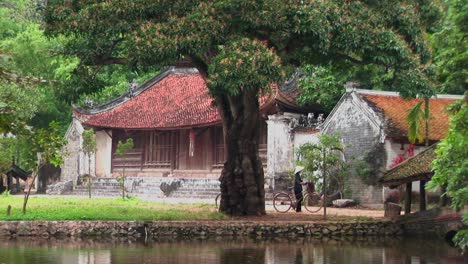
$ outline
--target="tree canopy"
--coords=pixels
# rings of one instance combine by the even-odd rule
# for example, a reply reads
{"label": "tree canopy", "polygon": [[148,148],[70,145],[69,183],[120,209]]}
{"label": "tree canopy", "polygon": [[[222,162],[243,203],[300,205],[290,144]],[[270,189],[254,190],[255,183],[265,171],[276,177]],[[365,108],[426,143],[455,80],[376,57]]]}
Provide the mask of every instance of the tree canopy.
{"label": "tree canopy", "polygon": [[439,93],[444,93],[463,94],[468,88],[468,6],[465,0],[445,0],[446,10],[444,19],[438,31],[431,36],[431,41],[434,51],[434,62],[437,68],[437,78],[440,84]]}
{"label": "tree canopy", "polygon": [[260,116],[258,106],[258,95],[269,89],[272,82],[280,82],[297,67],[305,64],[320,65],[373,65],[388,76],[385,80],[385,85],[407,96],[419,96],[431,94],[433,69],[429,64],[431,57],[424,30],[434,25],[440,14],[439,6],[432,1],[395,1],[391,0],[379,1],[370,0],[362,1],[288,1],[284,0],[250,1],[233,0],[219,1],[177,1],[169,0],[155,1],[147,0],[135,1],[127,0],[105,1],[57,1],[48,1],[44,15],[47,33],[51,36],[65,35],[70,41],[65,46],[64,53],[76,56],[80,59],[79,69],[99,68],[108,65],[125,65],[130,68],[161,66],[172,64],[183,57],[190,58],[204,76],[222,118],[228,155],[221,178],[222,200],[220,209],[230,214],[264,214],[264,176],[258,153],[258,123]]}
{"label": "tree canopy", "polygon": [[[91,65],[123,64],[136,65],[171,65],[183,55],[192,57],[204,69],[222,68],[225,61],[214,59],[218,56],[223,56],[221,50],[230,48],[243,38],[260,41],[282,59],[280,64],[298,66],[305,62],[317,64],[329,61],[334,63],[343,62],[365,65],[379,65],[391,73],[392,78],[388,80],[388,85],[409,95],[426,92],[430,86],[429,76],[433,73],[428,63],[431,57],[423,29],[434,25],[440,15],[440,7],[433,1],[289,1],[280,0],[259,1],[131,1],[121,0],[117,1],[49,1],[45,15],[47,30],[50,34],[64,34],[73,36],[73,41],[68,43],[67,51],[80,57],[82,64]],[[247,61],[239,61],[235,67],[230,67],[231,82],[240,77],[233,74],[233,68],[247,68]],[[207,76],[214,84],[217,78],[225,78],[221,72]],[[255,50],[264,49],[259,45],[252,45],[248,48]],[[231,56],[238,58],[239,54],[231,52]],[[258,69],[263,65],[249,65]],[[245,55],[247,50],[239,51]]]}

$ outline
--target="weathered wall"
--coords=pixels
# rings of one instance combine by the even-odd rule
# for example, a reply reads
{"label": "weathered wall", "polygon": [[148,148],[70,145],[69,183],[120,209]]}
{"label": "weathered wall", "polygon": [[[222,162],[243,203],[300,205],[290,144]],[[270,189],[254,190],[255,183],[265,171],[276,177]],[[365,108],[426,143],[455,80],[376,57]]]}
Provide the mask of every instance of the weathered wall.
{"label": "weathered wall", "polygon": [[[79,121],[75,119],[73,119],[65,136],[67,143],[63,150],[64,156],[64,162],[61,167],[60,181],[64,182],[67,181],[73,181],[75,184],[79,175],[88,174],[91,170],[91,174],[94,175],[95,169],[95,156],[91,154],[91,162],[88,161],[88,156],[84,154],[81,150],[82,144],[82,134],[84,129]],[[91,165],[91,169],[89,170],[89,164]]]}
{"label": "weathered wall", "polygon": [[318,136],[320,135],[318,131],[315,132],[297,130],[294,134],[294,150],[296,150],[302,145],[309,143],[315,144],[319,142],[319,140]]}
{"label": "weathered wall", "polygon": [[96,160],[95,164],[96,168],[96,176],[101,177],[107,177],[111,176],[112,142],[112,131],[96,131]]}
{"label": "weathered wall", "polygon": [[401,224],[405,234],[412,235],[435,235],[443,238],[444,237],[451,232],[455,232],[468,229],[468,226],[462,222],[462,216],[468,210],[463,209],[457,212],[452,209],[447,207],[443,208],[438,207],[426,211],[422,211],[395,217],[395,220]]}
{"label": "weathered wall", "polygon": [[293,118],[298,118],[298,115],[283,115],[277,114],[268,116],[267,125],[268,136],[267,140],[268,144],[267,151],[267,167],[265,183],[271,189],[275,189],[275,179],[285,177],[284,173],[293,169],[293,160],[294,156],[293,145],[293,139],[290,134],[291,130],[290,123]]}
{"label": "weathered wall", "polygon": [[290,175],[294,169],[294,162],[296,158],[295,151],[302,145],[306,143],[317,143],[319,134],[317,129],[308,127],[306,128],[298,126],[299,114],[289,113],[270,115],[267,121],[267,145],[268,143],[267,153],[266,189],[270,191],[275,190],[281,190],[292,184]]}
{"label": "weathered wall", "polygon": [[[342,137],[345,148],[344,153],[347,161],[358,160],[364,158],[372,152],[371,162],[382,163],[386,160],[385,153],[380,141],[382,135],[377,116],[368,109],[363,108],[359,103],[357,98],[351,94],[346,97],[330,117],[326,121],[323,133],[330,134],[337,133]],[[370,206],[381,207],[383,203],[383,188],[379,185],[366,185],[360,178],[355,171],[350,174],[347,185],[352,193],[352,198],[365,205]],[[378,177],[378,174],[373,177]]]}
{"label": "weathered wall", "polygon": [[384,236],[401,235],[403,231],[401,225],[394,222],[387,221],[343,223],[283,222],[256,222],[234,221],[121,221],[0,221],[0,237],[35,236],[49,237],[58,236],[70,236],[77,237],[84,236],[151,237],[193,237],[228,236],[278,237],[302,237],[353,236]]}

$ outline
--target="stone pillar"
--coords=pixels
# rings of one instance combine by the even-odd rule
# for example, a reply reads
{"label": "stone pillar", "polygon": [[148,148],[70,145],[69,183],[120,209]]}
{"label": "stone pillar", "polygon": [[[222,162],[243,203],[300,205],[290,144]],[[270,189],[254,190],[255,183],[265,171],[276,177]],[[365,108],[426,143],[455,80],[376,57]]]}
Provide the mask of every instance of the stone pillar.
{"label": "stone pillar", "polygon": [[96,176],[101,177],[111,177],[111,171],[112,149],[112,131],[96,131],[96,151],[95,160]]}
{"label": "stone pillar", "polygon": [[275,189],[275,181],[283,175],[284,175],[289,171],[293,169],[294,162],[294,147],[293,149],[294,135],[292,130],[300,115],[291,113],[285,113],[281,114],[277,114],[268,116],[267,125],[268,144],[267,151],[267,170],[265,182],[271,189]]}

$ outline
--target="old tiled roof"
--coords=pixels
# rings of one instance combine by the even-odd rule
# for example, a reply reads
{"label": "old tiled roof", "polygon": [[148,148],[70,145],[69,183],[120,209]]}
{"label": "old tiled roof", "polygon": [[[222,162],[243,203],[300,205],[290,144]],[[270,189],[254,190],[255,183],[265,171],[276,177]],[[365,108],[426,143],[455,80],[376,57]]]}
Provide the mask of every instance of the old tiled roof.
{"label": "old tiled roof", "polygon": [[[106,128],[139,129],[160,129],[183,128],[206,126],[218,123],[222,120],[213,104],[213,100],[210,96],[204,79],[195,68],[182,68],[170,67],[133,91],[133,97],[126,94],[104,105],[88,110],[76,108],[74,114],[81,122],[88,126]],[[259,100],[261,108],[270,107],[276,98],[283,98],[284,93],[280,94],[277,86],[273,85],[270,93],[261,96]]]}
{"label": "old tiled roof", "polygon": [[[424,99],[405,99],[401,97],[396,93],[377,92],[373,93],[358,92],[365,101],[383,117],[385,124],[385,131],[388,137],[407,137],[408,125],[406,118],[410,109],[417,103]],[[449,117],[446,111],[446,107],[451,103],[458,99],[456,96],[447,96],[445,97],[441,95],[440,97],[430,99],[429,139],[437,141],[445,137],[447,133],[449,125]]]}
{"label": "old tiled roof", "polygon": [[95,127],[116,128],[133,129],[166,128],[201,126],[216,123],[220,120],[216,109],[212,104],[212,99],[209,95],[205,82],[201,75],[196,72],[188,70],[182,71],[178,71],[172,67],[144,84],[135,93],[134,97],[125,96],[107,106],[87,112],[79,111],[75,114],[86,125]]}
{"label": "old tiled roof", "polygon": [[429,178],[432,172],[431,163],[436,158],[435,149],[437,144],[434,144],[421,152],[415,156],[412,157],[399,164],[385,173],[381,180],[382,183],[387,186],[393,186],[398,185],[409,182]]}

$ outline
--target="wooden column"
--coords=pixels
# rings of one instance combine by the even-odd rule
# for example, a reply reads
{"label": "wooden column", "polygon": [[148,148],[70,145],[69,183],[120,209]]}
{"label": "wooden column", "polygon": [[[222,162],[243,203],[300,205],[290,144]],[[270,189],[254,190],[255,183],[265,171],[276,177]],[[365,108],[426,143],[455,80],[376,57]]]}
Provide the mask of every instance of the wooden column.
{"label": "wooden column", "polygon": [[171,175],[176,168],[176,158],[177,160],[176,149],[177,141],[178,139],[176,131],[171,131],[171,151],[170,156],[171,154],[171,163],[170,165]]}
{"label": "wooden column", "polygon": [[412,182],[410,182],[406,184],[406,188],[405,203],[405,215],[410,214],[411,212],[411,200],[412,186]]}
{"label": "wooden column", "polygon": [[425,185],[426,181],[424,180],[420,180],[420,201],[419,203],[420,211],[425,211],[426,209],[426,198]]}

